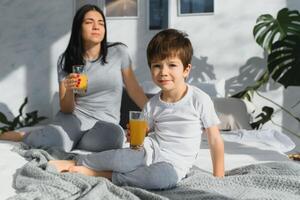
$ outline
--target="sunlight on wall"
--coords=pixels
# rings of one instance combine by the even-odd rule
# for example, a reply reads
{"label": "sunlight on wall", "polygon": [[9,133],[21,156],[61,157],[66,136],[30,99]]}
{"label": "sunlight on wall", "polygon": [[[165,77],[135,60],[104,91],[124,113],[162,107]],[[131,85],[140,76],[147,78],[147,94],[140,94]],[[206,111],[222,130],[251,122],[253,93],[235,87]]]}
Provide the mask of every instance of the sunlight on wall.
{"label": "sunlight on wall", "polygon": [[51,67],[50,76],[50,80],[51,88],[50,86],[51,100],[51,110],[50,117],[51,115],[52,119],[59,109],[58,94],[58,88],[57,69],[57,64],[59,56],[64,52],[68,44],[70,36],[70,32],[69,32],[61,37],[51,45],[50,50],[50,55],[49,55],[52,68]]}
{"label": "sunlight on wall", "polygon": [[50,92],[54,92],[58,90],[57,81],[57,64],[59,56],[64,52],[68,44],[70,36],[70,32],[68,32],[68,33],[64,35],[57,40],[51,45],[50,50],[50,58],[51,66],[53,66],[51,70],[51,81],[52,91]]}
{"label": "sunlight on wall", "polygon": [[[1,87],[3,91],[1,92],[6,94],[5,95],[1,95],[1,99],[0,103],[2,103],[6,104],[8,108],[14,115],[18,115],[18,109],[24,101],[24,97],[26,97],[26,68],[28,68],[24,65],[18,67],[13,71],[3,78],[0,82]],[[2,112],[6,112],[5,110],[1,110]]]}

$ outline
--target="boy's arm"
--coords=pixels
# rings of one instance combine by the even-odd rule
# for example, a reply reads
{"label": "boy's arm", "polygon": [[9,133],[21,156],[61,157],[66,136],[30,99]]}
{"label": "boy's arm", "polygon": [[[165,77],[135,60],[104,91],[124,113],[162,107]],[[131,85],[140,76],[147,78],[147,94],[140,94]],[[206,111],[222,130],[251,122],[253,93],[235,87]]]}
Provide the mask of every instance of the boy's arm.
{"label": "boy's arm", "polygon": [[206,129],[207,136],[210,149],[211,156],[213,167],[213,175],[219,177],[223,177],[224,175],[224,145],[223,140],[220,134],[219,130],[217,126],[213,126]]}

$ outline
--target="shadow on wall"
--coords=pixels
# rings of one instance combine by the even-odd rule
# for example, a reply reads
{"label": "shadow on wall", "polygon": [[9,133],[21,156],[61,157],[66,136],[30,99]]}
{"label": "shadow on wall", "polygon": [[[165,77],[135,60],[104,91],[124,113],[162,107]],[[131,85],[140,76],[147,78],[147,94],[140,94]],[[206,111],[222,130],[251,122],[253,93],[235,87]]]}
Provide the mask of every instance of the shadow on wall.
{"label": "shadow on wall", "polygon": [[[230,79],[227,80],[225,86],[226,96],[230,96],[235,94],[241,91],[247,87],[247,86],[251,86],[254,85],[256,79],[260,78],[260,77],[267,68],[267,55],[265,52],[263,58],[257,57],[253,57],[248,59],[244,65],[239,68],[239,75]],[[264,92],[267,91],[278,89],[278,83],[275,87],[275,85],[272,85],[266,84],[259,89],[259,90]]]}
{"label": "shadow on wall", "polygon": [[[0,78],[0,82],[5,79],[14,72],[22,67],[25,68],[25,95],[29,98],[28,110],[37,109],[44,114],[50,114],[51,88],[51,78],[56,78],[51,76],[51,72],[56,66],[56,61],[51,61],[51,46],[71,30],[73,1],[67,1],[53,0],[55,1],[42,0],[38,1],[34,0],[29,0],[25,1],[21,0],[2,0],[0,3],[0,24],[1,28],[0,37],[0,41],[1,45],[0,50],[1,69]],[[13,87],[5,89],[19,91],[23,90],[24,85],[18,85],[18,81],[9,79],[9,84]],[[7,95],[5,99],[19,98],[24,99],[24,97],[9,96],[9,94],[2,94]],[[10,102],[3,102],[9,104]]]}
{"label": "shadow on wall", "polygon": [[[139,14],[140,14],[139,18],[142,20],[137,20],[137,26],[136,33],[137,31],[136,46],[136,52],[134,53],[136,61],[136,68],[135,73],[140,83],[151,81],[151,77],[149,67],[147,61],[147,54],[146,52],[148,44],[154,35],[160,31],[161,30],[156,30],[154,31],[149,29],[147,21],[147,17],[148,12],[147,9],[148,9],[146,1],[140,1],[139,9],[143,9],[142,10]],[[128,44],[128,46],[129,46],[133,44]]]}
{"label": "shadow on wall", "polygon": [[294,9],[299,10],[300,10],[300,4],[299,0],[286,0],[287,7],[293,10],[296,10]]}
{"label": "shadow on wall", "polygon": [[[141,83],[146,81],[151,81],[151,78],[146,56],[146,50],[148,42],[158,31],[146,31],[146,34],[142,32],[139,32],[137,42],[139,40],[136,55],[136,57],[138,65],[136,70],[135,72]],[[213,65],[212,65],[207,62],[209,57],[203,56],[198,57],[194,56],[192,58],[192,70],[189,76],[189,84],[197,85],[200,82],[212,80],[216,80],[216,76],[214,72],[214,68]],[[141,23],[138,23],[140,27],[145,25]],[[145,29],[139,28],[137,29],[139,30],[143,30]],[[147,39],[145,41],[145,35],[147,35]],[[140,42],[140,41],[144,41],[144,43]],[[147,68],[147,70],[144,69]],[[144,72],[146,71],[147,73]]]}
{"label": "shadow on wall", "polygon": [[200,82],[204,81],[215,80],[216,78],[216,76],[214,72],[214,68],[213,65],[212,65],[207,62],[208,58],[209,57],[201,56],[199,58],[195,56],[193,56],[192,59],[192,70],[189,76],[189,83],[193,85],[197,85]]}
{"label": "shadow on wall", "polygon": [[[257,57],[253,57],[248,59],[244,65],[240,67],[239,71],[239,75],[228,80],[226,82],[225,86],[226,96],[231,96],[243,90],[248,86],[253,86],[255,82],[263,73],[267,67],[267,54],[264,54],[264,58]],[[289,110],[297,116],[299,116],[300,110],[300,106],[293,107],[300,98],[299,92],[300,88],[298,87],[289,87],[283,90],[283,94],[279,88],[283,86],[275,82],[270,78],[269,82],[260,87],[258,91],[261,92],[270,92],[275,91],[274,95],[278,95],[282,96],[283,102],[277,102],[285,108]],[[288,130],[299,132],[299,126],[298,122],[293,119],[288,115],[284,112],[278,112],[281,110],[274,104],[269,105],[277,111],[273,115],[273,119],[277,124],[281,126],[290,129]],[[286,132],[282,128],[281,131]],[[272,128],[274,125],[272,122]]]}
{"label": "shadow on wall", "polygon": [[[146,49],[149,42],[155,34],[162,30],[150,30],[148,26],[147,19],[148,9],[146,5],[146,1],[142,1],[139,7],[143,9],[138,18],[142,20],[137,20],[137,34],[136,43],[137,45],[135,55],[137,67],[135,73],[140,83],[152,81],[147,61]],[[197,57],[193,55],[192,62],[192,72],[189,77],[189,82],[197,84],[198,82],[210,80],[215,80],[216,76],[214,72],[213,66],[207,63],[208,58],[203,56]],[[129,47],[132,44],[128,44]]]}

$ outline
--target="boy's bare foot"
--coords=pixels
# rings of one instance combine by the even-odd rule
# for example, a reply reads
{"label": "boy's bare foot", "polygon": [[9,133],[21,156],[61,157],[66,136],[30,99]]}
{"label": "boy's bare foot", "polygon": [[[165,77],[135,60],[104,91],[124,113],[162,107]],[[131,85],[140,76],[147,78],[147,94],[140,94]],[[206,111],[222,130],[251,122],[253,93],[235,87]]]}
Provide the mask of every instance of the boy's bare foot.
{"label": "boy's bare foot", "polygon": [[111,180],[112,176],[112,172],[110,171],[98,171],[88,168],[84,166],[72,166],[69,168],[69,172],[78,173],[83,174],[89,176],[98,176],[106,178],[110,180]]}
{"label": "boy's bare foot", "polygon": [[26,132],[19,131],[21,132],[17,131],[8,131],[6,132],[5,132],[1,134],[0,135],[0,140],[5,140],[18,142],[23,140],[25,133]]}
{"label": "boy's bare foot", "polygon": [[57,171],[62,172],[68,172],[70,167],[75,166],[75,161],[73,160],[51,160],[47,163],[54,166],[57,170]]}

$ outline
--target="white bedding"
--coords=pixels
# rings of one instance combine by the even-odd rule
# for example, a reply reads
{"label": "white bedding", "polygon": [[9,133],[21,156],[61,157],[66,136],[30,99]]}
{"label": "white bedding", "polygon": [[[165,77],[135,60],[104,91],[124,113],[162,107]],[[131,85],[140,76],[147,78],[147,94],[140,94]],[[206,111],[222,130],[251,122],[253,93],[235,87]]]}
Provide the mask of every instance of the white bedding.
{"label": "white bedding", "polygon": [[[223,134],[222,133],[225,145],[225,169],[228,170],[246,165],[272,161],[284,161],[288,159],[284,152],[290,151],[296,145],[286,136],[278,132],[269,130],[257,131],[252,131],[240,130],[237,132],[227,132]],[[15,143],[12,142],[0,141],[0,155],[1,159],[0,166],[0,177],[1,181],[0,192],[0,199],[5,199],[16,193],[12,186],[13,182],[13,176],[18,168],[22,166],[26,163],[25,159],[16,153],[11,151]],[[198,168],[202,170],[212,172],[212,167],[207,142],[204,138],[201,145],[197,160],[194,167]]]}
{"label": "white bedding", "polygon": [[22,166],[26,163],[26,160],[22,157],[20,156],[16,153],[11,151],[15,143],[14,142],[0,141],[0,159],[1,157],[0,166],[0,179],[1,183],[0,190],[0,200],[5,199],[15,194],[15,191],[12,186],[13,182],[13,175],[15,174],[16,170]]}
{"label": "white bedding", "polygon": [[[295,147],[295,143],[287,136],[277,131],[273,130],[239,130],[237,131],[232,131],[222,132],[222,136],[224,141],[225,149],[225,169],[228,170],[243,166],[274,161],[284,161],[289,160],[287,156],[284,152],[287,152],[291,150]],[[212,167],[210,154],[207,141],[204,137],[201,144],[199,153],[196,162],[194,166],[205,171],[212,172]]]}

